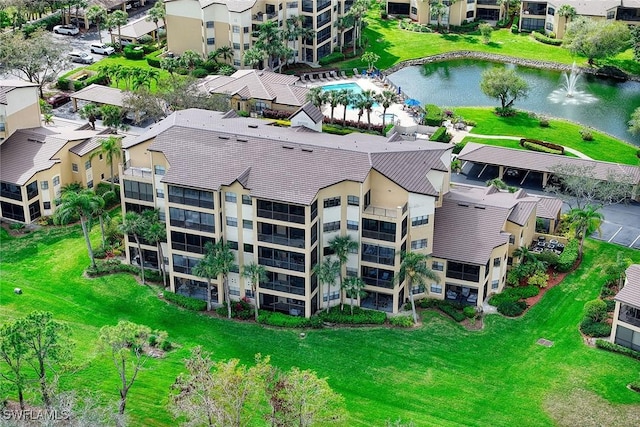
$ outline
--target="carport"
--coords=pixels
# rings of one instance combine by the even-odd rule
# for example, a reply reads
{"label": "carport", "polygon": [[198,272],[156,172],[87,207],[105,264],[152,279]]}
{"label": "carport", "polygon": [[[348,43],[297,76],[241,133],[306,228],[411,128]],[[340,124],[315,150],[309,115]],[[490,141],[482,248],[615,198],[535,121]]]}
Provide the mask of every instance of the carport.
{"label": "carport", "polygon": [[101,105],[114,105],[122,108],[124,105],[124,97],[123,93],[120,89],[94,84],[74,93],[70,96],[73,103],[73,107],[74,111],[77,111],[78,107],[77,101],[79,100]]}

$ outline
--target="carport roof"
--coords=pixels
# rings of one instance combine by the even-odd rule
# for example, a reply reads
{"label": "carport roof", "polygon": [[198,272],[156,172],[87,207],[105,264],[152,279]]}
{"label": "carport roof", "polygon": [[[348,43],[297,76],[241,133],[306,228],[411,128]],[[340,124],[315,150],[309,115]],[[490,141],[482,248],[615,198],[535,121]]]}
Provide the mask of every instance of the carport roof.
{"label": "carport roof", "polygon": [[467,161],[498,166],[506,166],[524,170],[547,173],[552,173],[552,168],[559,165],[570,165],[578,167],[591,167],[596,178],[606,180],[611,173],[621,174],[631,177],[634,185],[640,183],[640,167],[600,161],[568,157],[562,157],[552,154],[492,146],[469,142],[460,153],[458,157],[461,161]]}
{"label": "carport roof", "polygon": [[615,300],[625,304],[633,305],[640,308],[640,264],[633,264],[625,270],[626,276],[626,281],[624,286],[618,293],[615,298]]}
{"label": "carport roof", "polygon": [[98,104],[105,104],[123,107],[124,103],[124,97],[123,93],[120,89],[107,87],[105,86],[94,84],[91,85],[83,89],[72,94],[70,98],[92,102]]}
{"label": "carport roof", "polygon": [[157,29],[157,27],[164,27],[164,22],[162,19],[158,20],[158,25],[152,21],[147,21],[145,17],[136,20],[131,22],[126,25],[121,27],[120,36],[124,38],[129,38],[136,39],[144,35],[151,33]]}

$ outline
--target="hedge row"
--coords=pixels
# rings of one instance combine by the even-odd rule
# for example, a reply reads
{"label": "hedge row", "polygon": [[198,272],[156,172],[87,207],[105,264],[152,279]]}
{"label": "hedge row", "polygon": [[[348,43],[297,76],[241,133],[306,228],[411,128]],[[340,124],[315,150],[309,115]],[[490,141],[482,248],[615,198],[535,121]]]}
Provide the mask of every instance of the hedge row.
{"label": "hedge row", "polygon": [[291,316],[278,312],[263,311],[261,310],[258,317],[258,323],[274,326],[293,328],[305,328],[309,327],[314,328],[322,328],[322,320],[316,316],[309,318],[295,316]]}
{"label": "hedge row", "polygon": [[640,360],[640,352],[631,349],[617,344],[612,343],[606,340],[598,339],[596,342],[596,347],[609,351],[619,353],[624,355],[629,356],[635,359]]}
{"label": "hedge row", "polygon": [[560,255],[558,259],[558,262],[556,267],[559,272],[568,272],[572,267],[575,263],[578,257],[579,242],[575,239],[569,241]]}
{"label": "hedge row", "polygon": [[580,325],[580,329],[582,332],[584,334],[591,337],[603,337],[611,335],[611,326],[604,322],[594,322],[591,318],[585,317],[582,321]]}
{"label": "hedge row", "polygon": [[207,305],[206,301],[201,300],[185,296],[171,292],[164,292],[163,296],[165,300],[175,303],[177,305],[189,310],[196,311],[203,311],[206,309]]}
{"label": "hedge row", "polygon": [[136,45],[128,45],[124,47],[123,51],[125,58],[132,60],[142,60],[145,56],[145,54],[144,49],[138,49],[142,46]]}
{"label": "hedge row", "polygon": [[385,313],[380,311],[368,310],[357,307],[353,307],[353,315],[351,315],[351,307],[346,307],[341,311],[339,307],[331,307],[329,312],[323,311],[318,313],[318,317],[324,322],[345,324],[384,324],[387,318]]}
{"label": "hedge row", "polygon": [[425,124],[429,126],[440,126],[442,123],[442,116],[443,114],[441,109],[437,106],[433,104],[427,104],[425,107],[426,114],[425,117]]}
{"label": "hedge row", "polygon": [[507,288],[502,292],[491,297],[489,303],[492,305],[496,306],[496,307],[505,302],[515,302],[519,300],[529,298],[538,295],[540,291],[539,287],[535,285],[530,285],[526,286],[519,286],[515,287]]}
{"label": "hedge row", "polygon": [[145,58],[149,66],[156,68],[161,68],[160,61],[160,55],[162,54],[162,50],[157,50],[145,56]]}
{"label": "hedge row", "polygon": [[[94,277],[117,273],[129,273],[139,275],[140,271],[139,267],[132,265],[123,263],[117,259],[109,259],[105,261],[96,260],[96,269],[91,266],[86,269],[87,276]],[[158,283],[162,282],[162,276],[158,271],[145,269],[145,280]]]}
{"label": "hedge row", "polygon": [[542,43],[555,46],[559,46],[562,45],[562,40],[552,38],[540,33],[533,31],[531,34],[535,40],[536,40]]}
{"label": "hedge row", "polygon": [[546,153],[559,155],[563,155],[564,154],[564,150],[560,150],[549,148],[539,144],[528,141],[526,141],[521,145],[524,147],[529,150]]}
{"label": "hedge row", "polygon": [[431,141],[444,142],[449,142],[450,138],[451,137],[447,138],[447,131],[446,127],[442,126],[436,130],[430,138],[429,140]]}
{"label": "hedge row", "polygon": [[460,304],[444,300],[435,299],[431,298],[426,298],[418,301],[417,305],[423,308],[437,308],[451,317],[456,321],[460,322],[465,319],[466,315],[463,311],[465,306]]}
{"label": "hedge row", "polygon": [[564,147],[561,145],[556,144],[547,142],[540,140],[527,138],[523,138],[519,140],[522,147],[526,142],[541,146],[551,149],[561,151],[564,153]]}
{"label": "hedge row", "polygon": [[515,317],[520,315],[526,310],[527,306],[526,301],[504,301],[497,306],[497,311],[505,316],[511,317]]}
{"label": "hedge row", "polygon": [[325,66],[335,62],[337,62],[345,60],[345,56],[343,53],[339,52],[334,52],[322,58],[318,61],[321,66]]}

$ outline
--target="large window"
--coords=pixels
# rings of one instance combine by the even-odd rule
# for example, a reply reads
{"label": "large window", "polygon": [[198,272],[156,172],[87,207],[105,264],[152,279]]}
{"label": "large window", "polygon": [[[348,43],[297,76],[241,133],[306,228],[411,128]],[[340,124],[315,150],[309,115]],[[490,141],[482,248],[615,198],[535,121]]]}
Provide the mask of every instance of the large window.
{"label": "large window", "polygon": [[29,184],[26,186],[27,196],[27,200],[30,200],[38,195],[38,188],[37,181],[33,181],[33,182]]}
{"label": "large window", "polygon": [[444,265],[442,262],[434,261],[432,263],[432,270],[437,271],[443,271],[444,269]]}
{"label": "large window", "polygon": [[0,202],[0,206],[2,210],[2,214],[4,218],[12,219],[21,222],[25,222],[24,210],[23,206],[9,203],[3,201]]}
{"label": "large window", "polygon": [[340,230],[340,221],[334,221],[332,222],[324,223],[323,226],[323,231],[327,233]]}
{"label": "large window", "polygon": [[304,248],[305,244],[305,230],[297,228],[260,222],[258,224],[258,239],[259,241],[300,248]]}
{"label": "large window", "polygon": [[336,207],[341,205],[341,197],[339,196],[337,197],[327,198],[323,200],[323,204],[324,208]]}
{"label": "large window", "polygon": [[8,198],[21,201],[22,199],[21,188],[15,184],[0,182],[0,197]]}
{"label": "large window", "polygon": [[170,185],[169,188],[169,202],[178,203],[193,206],[214,209],[214,196],[212,192],[174,186]]}
{"label": "large window", "polygon": [[467,264],[450,261],[448,261],[447,266],[446,277],[475,282],[479,282],[480,266],[476,265]]}
{"label": "large window", "polygon": [[305,271],[305,255],[301,253],[297,253],[283,250],[268,248],[260,246],[258,249],[258,254],[259,264],[274,267],[296,271]]}
{"label": "large window", "polygon": [[171,249],[202,254],[204,253],[204,246],[207,242],[216,243],[214,238],[198,235],[190,234],[171,230]]}
{"label": "large window", "polygon": [[544,19],[528,18],[521,18],[521,29],[525,31],[535,31],[544,29],[545,21]]}
{"label": "large window", "polygon": [[388,288],[393,288],[394,286],[393,280],[394,276],[393,271],[389,270],[381,269],[374,267],[361,266],[361,276],[363,281],[368,285],[381,287]]}
{"label": "large window", "polygon": [[317,16],[316,20],[317,24],[317,28],[320,28],[325,25],[331,21],[331,17],[332,11],[330,10],[326,10],[328,11],[323,12]]}
{"label": "large window", "polygon": [[32,221],[40,217],[41,216],[40,205],[39,201],[36,201],[29,205],[29,210],[30,220]]}
{"label": "large window", "polygon": [[[331,52],[331,43],[325,43],[325,44],[319,47],[316,52],[318,60],[330,54]],[[326,27],[329,29],[332,27]]]}
{"label": "large window", "polygon": [[190,229],[214,233],[215,232],[214,221],[214,215],[200,212],[170,207],[169,211],[170,217],[170,225]]}
{"label": "large window", "polygon": [[358,196],[350,195],[348,196],[347,197],[347,204],[353,206],[359,206],[360,204],[360,200]]}
{"label": "large window", "polygon": [[259,217],[303,224],[305,223],[305,214],[303,206],[292,205],[264,200],[258,200],[257,213]]}
{"label": "large window", "polygon": [[305,12],[313,12],[313,0],[302,0],[302,11]]}
{"label": "large window", "polygon": [[412,227],[415,227],[428,224],[428,216],[426,215],[421,216],[412,217],[411,219],[411,223]]}
{"label": "large window", "polygon": [[172,258],[173,260],[173,271],[188,274],[192,274],[192,268],[196,266],[200,261],[200,259],[190,257],[176,254],[173,254]]}
{"label": "large window", "polygon": [[[319,44],[327,40],[331,37],[331,27],[329,26],[318,31],[317,34],[316,39],[318,44]],[[320,49],[324,48],[324,46],[323,46],[319,48],[318,49],[318,54],[320,53]]]}
{"label": "large window", "polygon": [[636,351],[640,351],[640,332],[638,332],[620,325],[616,329],[615,343],[626,347]]}
{"label": "large window", "polygon": [[260,289],[267,289],[299,295],[305,295],[305,280],[304,278],[286,274],[268,271],[267,274],[268,281],[260,283]]}
{"label": "large window", "polygon": [[620,309],[619,316],[619,320],[624,322],[635,326],[640,327],[640,309],[625,304],[621,304]]}
{"label": "large window", "polygon": [[317,0],[317,5],[316,12],[318,12],[330,6],[331,6],[331,0]]}
{"label": "large window", "polygon": [[371,262],[393,266],[395,263],[395,252],[394,248],[374,245],[363,243],[362,246],[362,260],[364,261]]}
{"label": "large window", "polygon": [[396,237],[396,224],[391,222],[382,221],[364,218],[362,224],[362,233],[363,237],[387,241],[394,242]]}
{"label": "large window", "polygon": [[427,239],[418,239],[420,240],[415,240],[411,241],[411,249],[413,250],[417,250],[422,249],[427,247],[428,243]]}
{"label": "large window", "polygon": [[125,195],[126,198],[130,198],[140,200],[152,202],[154,194],[153,193],[153,188],[152,184],[135,181],[124,180],[123,182]]}

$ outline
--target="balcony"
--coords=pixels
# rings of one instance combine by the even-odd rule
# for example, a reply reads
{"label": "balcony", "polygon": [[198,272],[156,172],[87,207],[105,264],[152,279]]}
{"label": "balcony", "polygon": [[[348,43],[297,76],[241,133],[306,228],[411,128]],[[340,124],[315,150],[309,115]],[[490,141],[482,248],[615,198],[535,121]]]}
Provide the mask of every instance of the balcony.
{"label": "balcony", "polygon": [[304,239],[288,238],[285,236],[280,236],[273,234],[268,234],[258,233],[258,239],[259,241],[298,248],[304,248],[305,244]]}
{"label": "balcony", "polygon": [[402,208],[400,207],[394,209],[379,207],[370,205],[364,209],[364,213],[368,215],[373,215],[382,217],[393,218],[399,218],[402,214]]}
{"label": "balcony", "polygon": [[634,9],[632,8],[626,9],[621,8],[617,10],[616,20],[623,21],[640,21],[640,9]]}
{"label": "balcony", "polygon": [[272,211],[273,210],[258,209],[257,211],[258,217],[283,221],[296,223],[303,224],[305,223],[305,219],[304,215],[291,214],[282,212]]}
{"label": "balcony", "polygon": [[150,168],[136,167],[130,166],[125,163],[123,173],[125,176],[142,177],[140,178],[151,179],[152,177],[152,171]]}
{"label": "balcony", "polygon": [[618,320],[633,326],[640,327],[640,309],[625,304],[621,304],[620,309]]}
{"label": "balcony", "polygon": [[274,280],[275,281],[260,283],[260,289],[267,289],[298,295],[305,296],[305,288],[303,287],[291,286],[288,282],[284,281]]}
{"label": "balcony", "polygon": [[275,259],[259,257],[258,260],[259,264],[263,265],[268,266],[290,270],[294,271],[303,272],[305,271],[305,263],[299,263],[281,260],[275,260]]}

